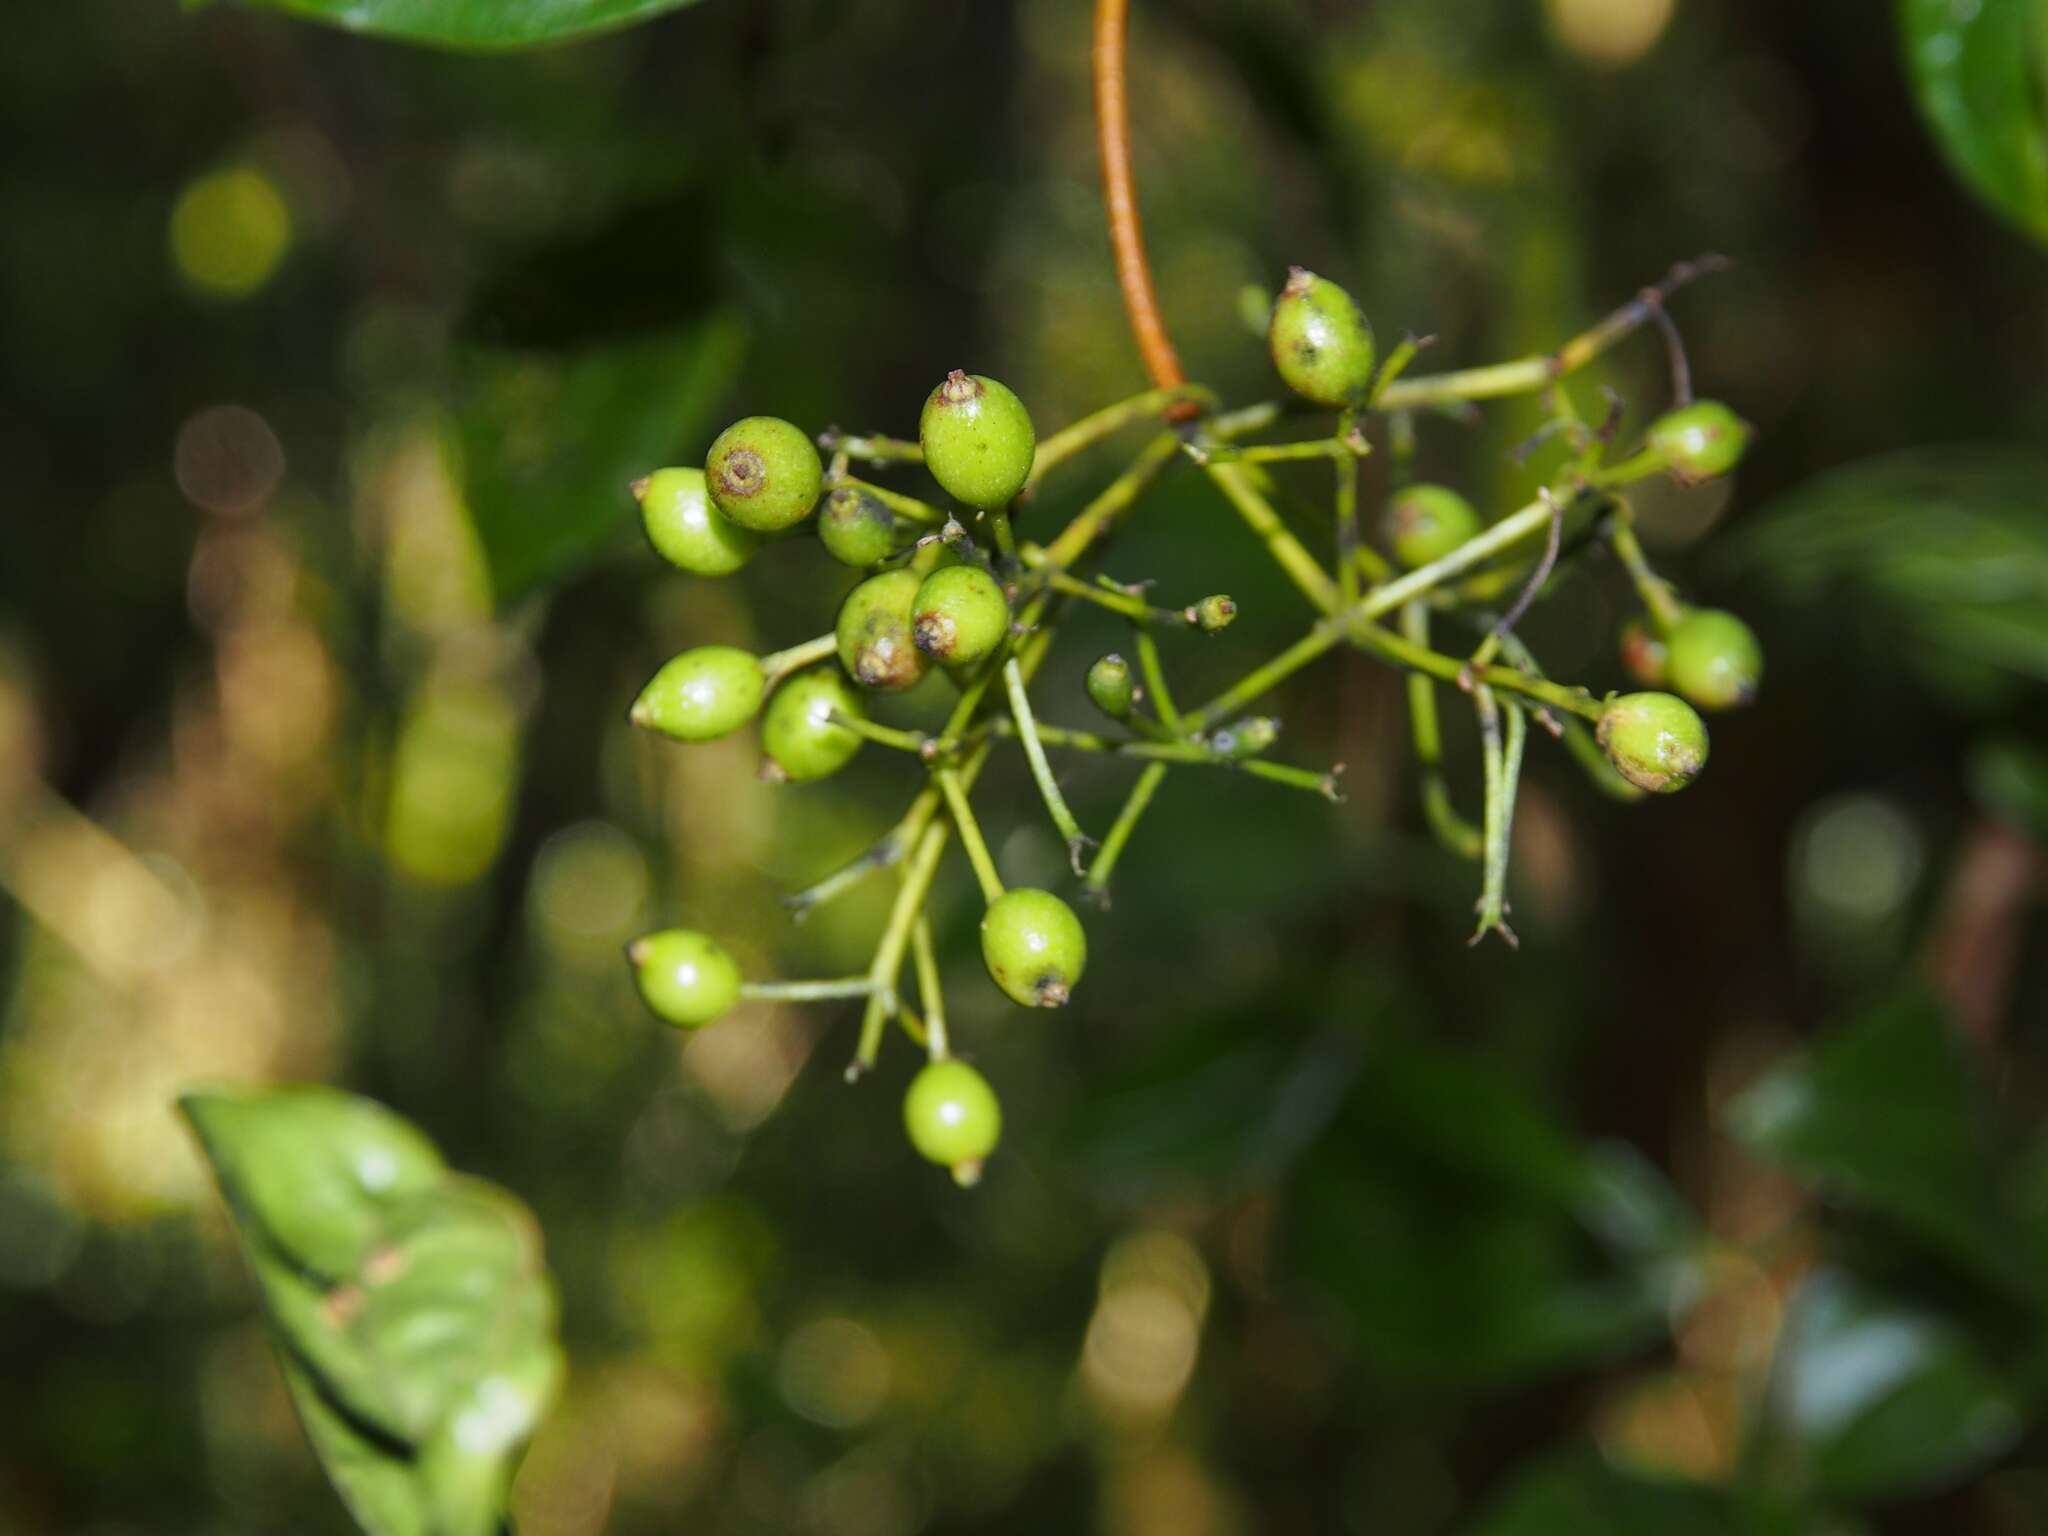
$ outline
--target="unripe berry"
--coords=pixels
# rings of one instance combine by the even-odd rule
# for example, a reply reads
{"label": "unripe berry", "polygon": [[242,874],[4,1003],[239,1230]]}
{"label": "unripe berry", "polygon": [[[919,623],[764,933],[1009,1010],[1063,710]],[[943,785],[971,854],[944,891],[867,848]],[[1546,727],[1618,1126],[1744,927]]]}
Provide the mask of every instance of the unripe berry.
{"label": "unripe berry", "polygon": [[965,1063],[951,1058],[928,1063],[914,1078],[904,1100],[904,1125],[914,1149],[927,1160],[949,1169],[957,1183],[967,1187],[977,1182],[986,1160],[998,1144],[1001,1130],[1000,1102],[983,1075]]}
{"label": "unripe berry", "polygon": [[910,688],[923,677],[930,663],[912,639],[913,604],[923,579],[912,569],[896,569],[873,576],[855,587],[842,604],[836,627],[838,655],[847,672],[864,687],[887,692]]}
{"label": "unripe berry", "polygon": [[1733,613],[1716,609],[1692,609],[1673,628],[1667,640],[1670,686],[1699,709],[1724,710],[1748,704],[1758,691],[1763,667],[1762,648],[1751,628]]}
{"label": "unripe berry", "polygon": [[1210,748],[1223,758],[1240,759],[1256,756],[1270,749],[1278,740],[1279,722],[1272,717],[1256,716],[1241,719],[1212,733],[1209,739]]}
{"label": "unripe berry", "polygon": [[1751,435],[1750,428],[1723,403],[1702,400],[1667,413],[1652,423],[1646,435],[1647,446],[1660,457],[1670,474],[1681,483],[1696,483],[1728,474],[1742,458]]}
{"label": "unripe berry", "polygon": [[916,646],[933,660],[952,665],[970,665],[992,654],[1008,633],[1011,613],[1001,585],[986,571],[977,565],[961,564],[941,568],[923,579],[913,600],[913,635]]}
{"label": "unripe berry", "polygon": [[738,966],[725,948],[703,933],[678,928],[647,934],[628,945],[627,952],[641,997],[655,1014],[673,1026],[697,1028],[724,1015],[739,999],[742,982]]}
{"label": "unripe berry", "polygon": [[1446,486],[1425,483],[1407,486],[1393,496],[1386,507],[1385,528],[1388,541],[1398,563],[1409,570],[1428,565],[1457,549],[1482,530],[1481,518],[1466,498]]}
{"label": "unripe berry", "polygon": [[1597,730],[1598,741],[1620,774],[1641,789],[1655,793],[1677,792],[1695,779],[1706,765],[1709,744],[1706,726],[1690,705],[1670,693],[1636,692],[1609,699]]}
{"label": "unripe berry", "polygon": [[863,738],[832,719],[835,714],[860,719],[866,716],[864,701],[837,666],[827,665],[791,677],[772,695],[763,714],[761,737],[765,758],[762,776],[798,782],[820,779],[838,771],[861,749]]}
{"label": "unripe berry", "polygon": [[895,540],[894,516],[889,508],[857,487],[839,487],[827,496],[820,514],[819,535],[826,550],[838,561],[858,569],[871,569],[893,551]]}
{"label": "unripe berry", "polygon": [[737,571],[751,559],[761,543],[758,535],[727,520],[710,504],[704,472],[693,468],[663,468],[636,483],[633,489],[640,502],[643,527],[651,543],[664,558],[682,570],[705,576],[723,576]]}
{"label": "unripe berry", "polygon": [[684,652],[663,665],[638,696],[630,711],[631,722],[681,741],[704,741],[727,735],[753,717],[761,706],[766,682],[756,657],[743,650],[726,645],[708,645]]}
{"label": "unripe berry", "polygon": [[1371,389],[1376,349],[1370,324],[1351,296],[1335,283],[1295,266],[1274,306],[1268,328],[1269,349],[1282,380],[1297,393],[1324,406],[1344,406],[1357,402]]}
{"label": "unripe berry", "polygon": [[1189,609],[1194,625],[1205,633],[1216,633],[1227,627],[1236,618],[1237,606],[1233,599],[1226,595],[1216,594],[1202,599]]}
{"label": "unripe berry", "polygon": [[1012,888],[989,906],[981,922],[982,953],[993,980],[1010,998],[1025,1006],[1060,1006],[1066,1003],[1086,964],[1086,936],[1077,916],[1065,902],[1043,889]]}
{"label": "unripe berry", "polygon": [[1092,701],[1105,715],[1117,720],[1127,719],[1135,703],[1136,687],[1130,665],[1120,654],[1109,653],[1092,664],[1086,676],[1086,690]]}
{"label": "unripe berry", "polygon": [[927,470],[947,493],[968,506],[989,509],[1004,507],[1016,496],[1029,476],[1035,452],[1035,431],[1027,409],[1012,391],[994,379],[953,370],[928,397],[921,414],[919,432]]}
{"label": "unripe berry", "polygon": [[760,532],[772,532],[794,526],[808,516],[819,499],[824,471],[814,443],[796,425],[776,417],[754,416],[732,423],[711,443],[705,470],[709,493],[719,512],[740,526]]}
{"label": "unripe berry", "polygon": [[1647,689],[1663,689],[1669,684],[1668,645],[1641,619],[1630,619],[1622,627],[1617,641],[1623,667],[1633,679]]}

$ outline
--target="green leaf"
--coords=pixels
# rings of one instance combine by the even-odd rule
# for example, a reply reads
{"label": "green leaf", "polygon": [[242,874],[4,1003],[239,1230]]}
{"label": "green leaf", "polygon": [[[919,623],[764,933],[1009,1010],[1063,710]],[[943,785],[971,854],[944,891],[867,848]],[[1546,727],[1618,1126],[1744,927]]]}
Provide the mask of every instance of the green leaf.
{"label": "green leaf", "polygon": [[247,0],[253,4],[360,33],[460,51],[491,52],[543,46],[620,28],[689,4],[692,0],[479,0]]}
{"label": "green leaf", "polygon": [[744,347],[744,329],[734,315],[722,311],[685,328],[562,354],[538,350],[479,349],[470,355],[453,437],[454,458],[499,603],[503,604],[591,559],[628,524],[634,510],[629,483],[684,451],[701,452],[713,412],[732,385]]}
{"label": "green leaf", "polygon": [[1632,1475],[1606,1462],[1589,1446],[1548,1456],[1520,1475],[1469,1528],[1469,1536],[1737,1536],[1745,1527],[1729,1494],[1717,1488]]}
{"label": "green leaf", "polygon": [[1984,742],[1971,752],[1968,775],[1974,796],[1986,811],[2044,845],[2048,845],[2048,747],[2011,738]]}
{"label": "green leaf", "polygon": [[1663,1329],[1670,1312],[1697,1294],[1699,1245],[1694,1225],[1659,1175],[1624,1150],[1590,1147],[1572,1137],[1515,1079],[1478,1058],[1413,1042],[1382,1041],[1368,1054],[1354,1094],[1298,1176],[1287,1218],[1294,1259],[1303,1276],[1334,1303],[1360,1349],[1381,1373],[1403,1381],[1469,1386],[1504,1384],[1552,1369],[1609,1358]]}
{"label": "green leaf", "polygon": [[1942,691],[1991,699],[2020,685],[2048,683],[2048,518],[2038,490],[2048,476],[2048,460],[2024,451],[1990,446],[1917,449],[1878,457],[1825,474],[1768,507],[1727,549],[1731,562],[1799,607],[1825,604],[1859,624],[1883,659],[1902,657]]}
{"label": "green leaf", "polygon": [[1827,1036],[1803,1058],[1774,1070],[1742,1096],[1731,1109],[1730,1129],[1758,1155],[1887,1220],[1903,1232],[2007,1295],[2031,1301],[2037,1289],[2015,1247],[2012,1218],[2000,1205],[1985,1099],[1962,1042],[1930,1000],[1908,992],[1870,1010]]}
{"label": "green leaf", "polygon": [[1771,1410],[1794,1436],[1817,1488],[1838,1498],[1864,1500],[1924,1491],[1955,1480],[2001,1454],[2017,1440],[2024,1424],[2019,1407],[1967,1338],[1945,1319],[1871,1294],[1839,1271],[1821,1270],[1808,1278],[1793,1300],[1772,1364]]}
{"label": "green leaf", "polygon": [[374,1536],[492,1536],[502,1526],[505,1494],[522,1449],[554,1396],[562,1371],[555,1298],[541,1261],[539,1232],[523,1205],[491,1185],[447,1173],[435,1149],[418,1131],[383,1107],[323,1087],[188,1095],[180,1104],[214,1166],[260,1288],[293,1397],[322,1466],[360,1524]]}
{"label": "green leaf", "polygon": [[1908,74],[1917,103],[1952,170],[1974,193],[2036,239],[2048,242],[2048,75],[2048,7],[2039,0],[1901,0],[1900,27]]}

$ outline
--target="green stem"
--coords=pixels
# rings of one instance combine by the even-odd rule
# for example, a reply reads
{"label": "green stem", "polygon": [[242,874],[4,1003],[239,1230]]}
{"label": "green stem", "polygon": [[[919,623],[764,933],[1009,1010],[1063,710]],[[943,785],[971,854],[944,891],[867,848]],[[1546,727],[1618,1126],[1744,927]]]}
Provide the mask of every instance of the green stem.
{"label": "green stem", "polygon": [[915,845],[940,803],[940,797],[935,787],[928,786],[915,797],[901,819],[859,856],[811,886],[784,898],[785,903],[799,920],[811,909],[855,884],[874,871],[894,865]]}
{"label": "green stem", "polygon": [[741,996],[746,999],[761,1001],[816,1001],[868,996],[874,989],[874,978],[870,975],[803,981],[747,982],[741,987]]}
{"label": "green stem", "polygon": [[923,1005],[926,1042],[931,1060],[941,1060],[949,1055],[949,1046],[939,973],[928,915],[921,911],[912,927],[911,948],[920,999]]}
{"label": "green stem", "polygon": [[[1358,554],[1364,547],[1358,520],[1358,466],[1353,456],[1347,452],[1335,461],[1336,490],[1335,513],[1339,598],[1340,606],[1349,607],[1358,599]],[[1344,421],[1349,428],[1350,420],[1348,412]]]}
{"label": "green stem", "polygon": [[1667,636],[1683,616],[1684,606],[1677,598],[1672,584],[1657,575],[1651,567],[1634,531],[1632,518],[1625,504],[1616,513],[1608,533],[1609,543],[1629,576],[1654,630],[1661,636]]}
{"label": "green stem", "polygon": [[956,770],[943,767],[934,773],[986,903],[991,906],[1004,895],[1004,888]]}
{"label": "green stem", "polygon": [[1161,416],[1169,407],[1186,400],[1195,400],[1210,408],[1215,404],[1214,395],[1199,385],[1185,385],[1172,388],[1152,390],[1100,409],[1039,442],[1022,495],[1029,496],[1041,479],[1052,469],[1128,425]]}
{"label": "green stem", "polygon": [[882,435],[858,435],[841,433],[835,430],[819,435],[819,446],[827,451],[866,462],[879,464],[922,463],[924,457],[921,444]]}
{"label": "green stem", "polygon": [[1087,874],[1084,888],[1100,902],[1107,904],[1107,887],[1124,849],[1168,770],[1167,763],[1153,761],[1141,772],[1105,838]]}
{"label": "green stem", "polygon": [[921,732],[887,727],[862,717],[835,710],[829,714],[830,723],[877,744],[923,756],[931,752],[935,745],[935,739]]}
{"label": "green stem", "polygon": [[934,821],[925,828],[909,861],[869,973],[875,985],[864,1010],[862,1028],[855,1058],[846,1071],[850,1082],[874,1066],[888,1018],[895,1012],[898,1002],[895,983],[911,928],[923,907],[949,834],[949,823]]}
{"label": "green stem", "polygon": [[857,488],[889,508],[898,515],[920,524],[943,524],[950,515],[942,509],[920,499],[850,475],[842,475],[835,478],[834,485]]}
{"label": "green stem", "polygon": [[1269,554],[1317,609],[1327,613],[1339,607],[1337,589],[1321,566],[1287,528],[1269,501],[1254,487],[1246,467],[1228,463],[1213,462],[1203,467],[1210,478],[1229,500],[1254,534],[1263,542]]}
{"label": "green stem", "polygon": [[[1506,922],[1506,879],[1510,852],[1514,809],[1527,729],[1523,708],[1511,701],[1498,705],[1491,689],[1479,684],[1474,695],[1481,725],[1486,787],[1484,822],[1484,874],[1478,924],[1471,943],[1478,943],[1487,933],[1497,931],[1513,947],[1518,942]],[[1506,743],[1502,744],[1500,715],[1504,707],[1506,718]]]}
{"label": "green stem", "polygon": [[829,633],[793,647],[761,656],[759,662],[768,689],[772,690],[792,672],[836,654],[837,644],[835,635]]}
{"label": "green stem", "polygon": [[1154,711],[1165,730],[1174,737],[1185,735],[1184,724],[1168,687],[1155,640],[1147,628],[1138,627],[1133,630],[1134,648],[1138,658],[1142,683],[1151,697]]}
{"label": "green stem", "polygon": [[1009,569],[1015,570],[1018,558],[1016,541],[1008,511],[1002,508],[990,508],[986,514],[997,553]]}
{"label": "green stem", "polygon": [[1157,607],[1128,592],[1108,589],[1097,583],[1084,582],[1061,571],[1049,571],[1045,579],[1050,590],[1085,601],[1117,614],[1136,624],[1175,624],[1185,626],[1188,622],[1187,611]]}
{"label": "green stem", "polygon": [[1045,549],[1045,562],[1054,568],[1063,569],[1073,566],[1092,544],[1111,529],[1116,521],[1178,456],[1182,439],[1177,432],[1164,432],[1153,439],[1131,464],[1090,502]]}
{"label": "green stem", "polygon": [[1080,849],[1089,842],[1067,804],[1052,772],[1039,737],[1020,668],[1014,658],[1005,664],[1004,677],[1013,719],[1033,776],[1050,815],[1065,840],[1078,873]]}
{"label": "green stem", "polygon": [[1308,791],[1334,803],[1341,803],[1343,797],[1338,793],[1336,775],[1342,769],[1321,773],[1255,759],[1236,761],[1230,765],[1251,776],[1285,786]]}
{"label": "green stem", "polygon": [[[1406,680],[1411,723],[1411,740],[1419,768],[1420,790],[1426,821],[1437,841],[1457,857],[1476,860],[1482,852],[1482,833],[1455,811],[1442,769],[1442,747],[1434,680],[1420,670],[1411,670]],[[1404,640],[1426,648],[1428,638],[1428,612],[1425,602],[1416,599],[1403,606],[1401,618]]]}

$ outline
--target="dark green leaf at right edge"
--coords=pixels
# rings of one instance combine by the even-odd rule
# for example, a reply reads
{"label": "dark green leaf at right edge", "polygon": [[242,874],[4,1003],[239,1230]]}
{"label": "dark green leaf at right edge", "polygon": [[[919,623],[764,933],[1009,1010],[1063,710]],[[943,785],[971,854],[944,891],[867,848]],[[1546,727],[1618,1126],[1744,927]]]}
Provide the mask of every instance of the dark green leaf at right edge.
{"label": "dark green leaf at right edge", "polygon": [[246,0],[252,4],[356,32],[458,51],[493,52],[544,46],[627,26],[688,4],[693,0]]}
{"label": "dark green leaf at right edge", "polygon": [[1979,197],[2038,240],[2048,244],[2048,4],[2041,0],[1901,0],[1900,24],[1907,71],[1919,108],[1955,174]]}
{"label": "dark green leaf at right edge", "polygon": [[371,1102],[319,1086],[192,1093],[179,1103],[214,1168],[262,1294],[289,1388],[322,1466],[361,1527],[373,1536],[497,1536],[511,1478],[526,1441],[556,1393],[562,1368],[553,1289],[542,1266],[538,1230],[523,1206],[495,1186],[448,1173],[432,1145],[406,1121]]}
{"label": "dark green leaf at right edge", "polygon": [[2029,1303],[2039,1289],[2016,1233],[2016,1219],[2001,1198],[1985,1093],[1959,1036],[1930,999],[1910,991],[1875,1007],[1825,1036],[1806,1056],[1773,1071],[1736,1101],[1730,1129],[1757,1154],[1868,1214],[2007,1297]]}

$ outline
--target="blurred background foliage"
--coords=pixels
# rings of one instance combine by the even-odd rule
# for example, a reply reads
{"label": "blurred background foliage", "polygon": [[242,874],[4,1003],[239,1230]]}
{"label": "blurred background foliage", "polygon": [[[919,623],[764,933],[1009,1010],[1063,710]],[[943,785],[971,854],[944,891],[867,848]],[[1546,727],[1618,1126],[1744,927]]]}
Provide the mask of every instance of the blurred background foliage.
{"label": "blurred background foliage", "polygon": [[[0,507],[0,1359],[0,1528],[27,1533],[345,1531],[305,1447],[175,1095],[204,1079],[335,1081],[384,1100],[535,1209],[560,1287],[570,1378],[514,1490],[525,1532],[1553,1533],[2012,1533],[2048,1529],[2048,951],[2039,899],[2048,816],[2047,272],[2040,249],[1969,199],[1916,116],[1896,28],[1869,0],[1155,0],[1135,17],[1137,156],[1163,299],[1191,373],[1243,401],[1271,390],[1238,296],[1300,261],[1346,280],[1386,332],[1434,332],[1444,365],[1546,348],[1697,250],[1737,259],[1678,303],[1698,381],[1761,428],[1735,483],[1644,498],[1645,533],[1690,593],[1750,615],[1771,655],[1762,703],[1717,726],[1712,771],[1676,801],[1617,809],[1535,749],[1517,830],[1517,953],[1465,947],[1472,876],[1433,851],[1411,808],[1398,680],[1358,663],[1311,673],[1282,700],[1294,756],[1349,764],[1343,808],[1234,779],[1171,779],[1130,852],[1080,1000],[1057,1019],[1022,1018],[981,981],[965,874],[940,886],[956,1034],[1005,1095],[1009,1135],[984,1187],[965,1196],[909,1152],[897,1121],[908,1051],[848,1090],[849,1018],[759,1005],[689,1039],[656,1028],[630,994],[619,946],[658,922],[712,927],[759,973],[856,969],[880,922],[872,889],[789,926],[776,897],[865,846],[906,790],[883,752],[800,791],[758,784],[749,737],[683,752],[629,734],[624,705],[668,653],[711,639],[768,649],[816,634],[847,578],[808,550],[779,551],[723,585],[665,574],[632,533],[626,481],[747,411],[903,432],[931,380],[962,364],[1004,376],[1048,427],[1138,387],[1094,189],[1082,1],[712,0],[642,28],[547,53],[484,60],[409,50],[242,10],[80,0],[23,17],[0,61]],[[1115,547],[1111,571],[1240,601],[1232,631],[1172,658],[1199,694],[1294,635],[1304,615],[1198,476],[1179,475]],[[1576,575],[1528,627],[1551,673],[1610,687],[1626,584],[1597,567]],[[1533,424],[1514,407],[1424,429],[1424,469],[1503,509],[1525,486],[1506,452]],[[1013,879],[1054,879],[1062,859],[1022,777],[990,778],[991,834]],[[1605,369],[1639,421],[1663,401],[1663,358],[1646,340]],[[1055,719],[1100,647],[1077,618],[1042,692]],[[1097,764],[1070,776],[1084,823],[1106,822],[1123,775]],[[1960,169],[2025,227],[2026,166]],[[1090,477],[1065,475],[1026,526],[1054,525]]]}

